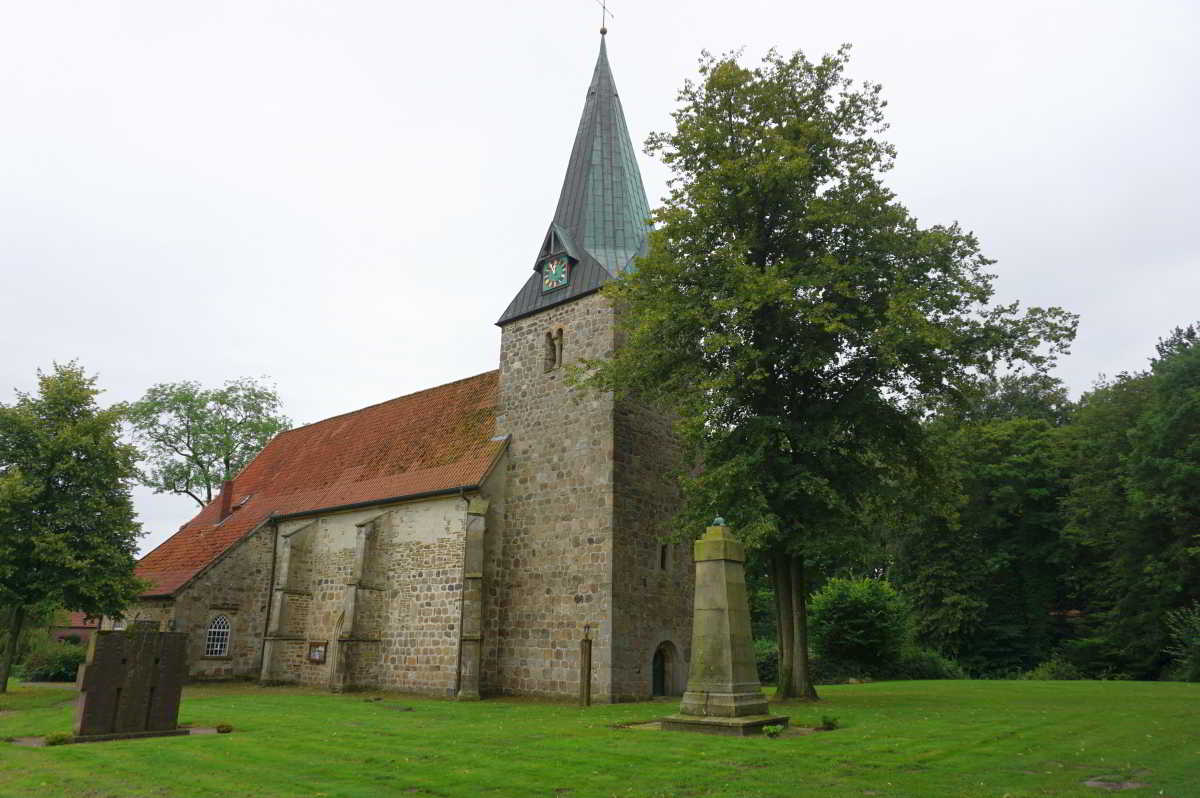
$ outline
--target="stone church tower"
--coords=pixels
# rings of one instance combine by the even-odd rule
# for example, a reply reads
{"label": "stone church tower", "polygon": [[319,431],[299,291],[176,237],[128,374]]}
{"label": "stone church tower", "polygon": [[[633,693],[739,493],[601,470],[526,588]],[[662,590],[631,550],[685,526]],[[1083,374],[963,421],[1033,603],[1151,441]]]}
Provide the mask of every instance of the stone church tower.
{"label": "stone church tower", "polygon": [[502,332],[497,411],[498,433],[510,436],[503,538],[493,555],[495,593],[489,619],[498,633],[496,669],[503,692],[546,694],[572,693],[579,680],[579,640],[587,633],[593,640],[593,690],[599,700],[619,700],[682,692],[691,624],[692,567],[686,546],[662,544],[658,538],[678,502],[678,491],[668,478],[676,451],[667,421],[646,408],[568,385],[565,368],[579,359],[610,356],[617,344],[613,306],[597,291],[609,280],[634,267],[634,258],[647,250],[649,208],[601,33],[600,49],[556,209],[527,279],[498,322]]}

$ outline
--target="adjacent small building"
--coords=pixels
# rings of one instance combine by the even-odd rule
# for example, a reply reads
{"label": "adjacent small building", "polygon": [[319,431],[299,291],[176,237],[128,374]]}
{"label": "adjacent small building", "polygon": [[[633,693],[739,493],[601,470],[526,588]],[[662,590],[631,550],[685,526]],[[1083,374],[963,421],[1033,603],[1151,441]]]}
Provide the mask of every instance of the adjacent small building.
{"label": "adjacent small building", "polygon": [[691,634],[692,567],[688,548],[661,542],[679,495],[670,477],[678,452],[668,420],[645,406],[570,386],[565,369],[580,358],[605,357],[616,348],[615,309],[598,291],[646,251],[649,208],[603,39],[556,210],[532,264],[512,266],[517,293],[502,313],[499,369],[281,433],[189,523],[139,562],[138,575],[153,584],[130,615],[130,622],[187,632],[191,676],[199,678],[238,677],[339,688],[372,687],[474,698],[489,694],[573,695],[578,689],[580,639],[593,640],[593,697],[610,701],[683,693]]}
{"label": "adjacent small building", "polygon": [[62,625],[51,626],[51,634],[56,640],[74,642],[85,644],[89,641],[93,632],[99,628],[99,619],[88,617],[84,612],[69,612]]}

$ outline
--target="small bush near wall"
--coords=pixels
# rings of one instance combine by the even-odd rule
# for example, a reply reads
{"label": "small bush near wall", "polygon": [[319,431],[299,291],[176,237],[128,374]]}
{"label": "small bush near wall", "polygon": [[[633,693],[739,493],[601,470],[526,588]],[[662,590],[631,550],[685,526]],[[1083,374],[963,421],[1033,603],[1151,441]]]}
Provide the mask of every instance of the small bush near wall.
{"label": "small bush near wall", "polygon": [[1173,678],[1181,681],[1200,682],[1200,602],[1194,602],[1189,606],[1168,612],[1165,619],[1170,642],[1165,651],[1175,660],[1169,673]]}
{"label": "small bush near wall", "polygon": [[86,650],[82,645],[47,640],[38,642],[26,656],[20,667],[20,677],[26,681],[74,681],[79,666],[83,664],[86,658]]}
{"label": "small bush near wall", "polygon": [[902,654],[897,677],[918,680],[944,679],[963,679],[967,677],[963,668],[956,662],[930,649],[918,648],[907,648]]}
{"label": "small bush near wall", "polygon": [[848,579],[836,578],[830,580],[812,597],[810,607],[810,634],[813,653],[832,670],[845,670],[849,676],[879,676],[898,672],[904,651],[912,638],[909,607],[902,596],[886,581],[875,579]]}
{"label": "small bush near wall", "polygon": [[860,663],[840,661],[816,656],[811,657],[813,680],[816,684],[843,684],[852,679],[867,681],[872,680],[938,680],[967,678],[967,674],[957,662],[929,649],[906,647],[896,662],[887,667],[864,665]]}
{"label": "small bush near wall", "polygon": [[1056,655],[1040,664],[1035,668],[1024,675],[1024,679],[1035,680],[1080,680],[1086,677],[1075,665]]}

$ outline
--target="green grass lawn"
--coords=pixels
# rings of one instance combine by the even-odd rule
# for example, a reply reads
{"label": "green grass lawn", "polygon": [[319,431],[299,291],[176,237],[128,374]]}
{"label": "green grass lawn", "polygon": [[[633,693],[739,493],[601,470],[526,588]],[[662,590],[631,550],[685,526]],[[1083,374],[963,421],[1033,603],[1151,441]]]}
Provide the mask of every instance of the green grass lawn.
{"label": "green grass lawn", "polygon": [[[943,682],[886,682],[823,688],[820,704],[773,704],[773,711],[791,716],[795,725],[816,725],[823,714],[837,717],[841,729],[807,736],[733,738],[621,728],[671,713],[674,703],[642,703],[588,708],[515,699],[462,703],[382,693],[382,701],[365,701],[362,693],[335,695],[311,690],[234,684],[187,688],[180,721],[200,726],[232,723],[234,734],[135,740],[31,749],[0,743],[0,796],[371,796],[400,795],[475,796],[1041,796],[1106,795],[1107,791],[1082,785],[1083,780],[1136,781],[1149,785],[1123,795],[1200,796],[1200,684],[1089,682],[947,681]],[[69,731],[72,692],[19,685],[0,699],[0,738]]]}

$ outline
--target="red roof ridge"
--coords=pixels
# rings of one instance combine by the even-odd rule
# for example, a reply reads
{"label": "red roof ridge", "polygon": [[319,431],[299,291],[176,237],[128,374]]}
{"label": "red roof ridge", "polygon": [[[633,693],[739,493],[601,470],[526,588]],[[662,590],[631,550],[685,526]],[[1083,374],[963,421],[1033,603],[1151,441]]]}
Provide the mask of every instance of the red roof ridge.
{"label": "red roof ridge", "polygon": [[279,433],[272,440],[288,434],[349,416],[355,415],[371,409],[399,401],[416,397],[420,395],[477,379],[493,374],[498,374],[498,368],[488,371],[403,395],[371,404],[360,408],[294,427]]}

